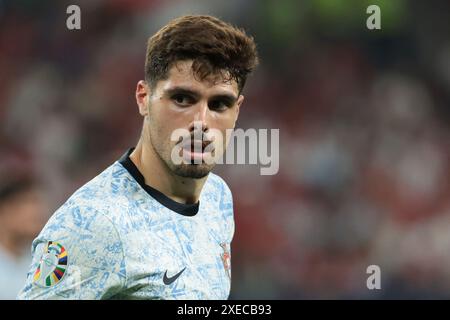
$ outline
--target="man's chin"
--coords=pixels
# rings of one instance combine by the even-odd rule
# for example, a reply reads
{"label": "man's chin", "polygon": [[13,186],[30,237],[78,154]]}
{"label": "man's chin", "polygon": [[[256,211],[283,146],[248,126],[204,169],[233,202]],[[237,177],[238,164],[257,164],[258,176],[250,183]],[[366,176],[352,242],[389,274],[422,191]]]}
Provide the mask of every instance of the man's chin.
{"label": "man's chin", "polygon": [[206,177],[212,170],[214,166],[209,164],[201,163],[203,164],[183,164],[175,166],[172,171],[178,176],[186,178],[199,179]]}

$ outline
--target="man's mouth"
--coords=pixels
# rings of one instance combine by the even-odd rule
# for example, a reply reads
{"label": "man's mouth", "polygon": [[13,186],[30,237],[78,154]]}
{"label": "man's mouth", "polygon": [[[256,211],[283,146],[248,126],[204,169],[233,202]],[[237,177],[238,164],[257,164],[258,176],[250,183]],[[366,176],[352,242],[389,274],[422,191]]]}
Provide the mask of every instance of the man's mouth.
{"label": "man's mouth", "polygon": [[201,151],[203,152],[207,146],[211,143],[211,141],[193,140],[189,143],[185,143],[187,144],[183,145],[183,149],[185,149],[193,151]]}
{"label": "man's mouth", "polygon": [[199,152],[204,153],[204,152],[206,148],[211,142],[212,141],[208,141],[192,140],[191,143],[184,144],[182,148],[191,152]]}
{"label": "man's mouth", "polygon": [[209,151],[205,152],[206,148],[210,143],[211,145],[211,141],[201,140],[191,140],[190,143],[185,143],[182,147],[183,158],[187,160],[188,161],[194,161],[200,163],[202,163],[208,153],[211,153],[212,150],[207,150]]}

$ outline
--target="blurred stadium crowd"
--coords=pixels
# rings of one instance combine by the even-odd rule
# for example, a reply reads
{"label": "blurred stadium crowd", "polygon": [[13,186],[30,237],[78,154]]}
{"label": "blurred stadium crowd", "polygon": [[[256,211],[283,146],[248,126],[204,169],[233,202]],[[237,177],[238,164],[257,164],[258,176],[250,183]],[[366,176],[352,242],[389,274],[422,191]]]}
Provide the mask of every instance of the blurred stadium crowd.
{"label": "blurred stadium crowd", "polygon": [[[216,15],[244,28],[255,37],[261,56],[261,66],[250,79],[244,92],[246,98],[238,123],[239,128],[280,128],[280,172],[274,176],[260,176],[258,166],[224,165],[215,170],[229,183],[234,195],[236,231],[232,249],[232,298],[276,299],[399,298],[450,298],[450,3],[446,1],[339,1],[329,0],[239,1],[86,0],[82,1],[0,1],[0,298],[14,298],[24,281],[30,258],[30,244],[52,212],[62,204],[69,195],[115,160],[137,141],[142,122],[134,100],[135,83],[143,77],[146,39],[173,17],[187,13]],[[82,30],[67,31],[65,8],[70,4],[79,4],[82,12]],[[382,30],[372,32],[366,28],[366,6],[378,3],[382,14]],[[380,266],[382,289],[370,291],[366,286],[366,268],[373,264]]]}

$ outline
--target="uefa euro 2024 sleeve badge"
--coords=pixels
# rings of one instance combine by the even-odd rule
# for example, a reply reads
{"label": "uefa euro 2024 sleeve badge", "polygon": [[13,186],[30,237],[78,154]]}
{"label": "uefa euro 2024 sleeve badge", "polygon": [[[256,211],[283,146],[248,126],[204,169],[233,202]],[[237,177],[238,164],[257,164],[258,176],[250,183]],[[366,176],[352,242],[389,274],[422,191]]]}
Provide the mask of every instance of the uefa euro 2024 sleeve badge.
{"label": "uefa euro 2024 sleeve badge", "polygon": [[222,247],[223,251],[222,256],[221,256],[225,271],[229,278],[231,279],[231,258],[227,243],[221,243],[220,246]]}
{"label": "uefa euro 2024 sleeve badge", "polygon": [[49,241],[46,245],[44,249],[43,254],[41,258],[38,266],[34,274],[33,281],[36,284],[42,287],[51,287],[59,283],[62,279],[67,269],[68,257],[66,249],[59,243],[53,241]]}

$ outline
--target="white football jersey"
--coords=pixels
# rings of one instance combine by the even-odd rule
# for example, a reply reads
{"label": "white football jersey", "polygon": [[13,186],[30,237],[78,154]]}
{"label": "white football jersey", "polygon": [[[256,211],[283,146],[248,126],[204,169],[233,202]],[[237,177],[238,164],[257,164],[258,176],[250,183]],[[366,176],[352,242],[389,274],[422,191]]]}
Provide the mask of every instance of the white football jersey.
{"label": "white football jersey", "polygon": [[131,148],[124,156],[78,190],[54,213],[32,245],[33,260],[25,286],[19,294],[17,299],[228,299],[231,281],[230,246],[234,232],[232,195],[226,183],[217,175],[210,173],[202,190],[199,203],[187,205],[176,202],[144,183],[144,178],[129,157]]}

